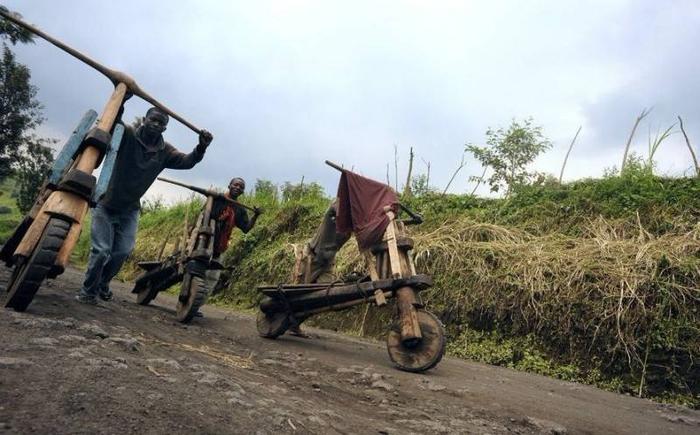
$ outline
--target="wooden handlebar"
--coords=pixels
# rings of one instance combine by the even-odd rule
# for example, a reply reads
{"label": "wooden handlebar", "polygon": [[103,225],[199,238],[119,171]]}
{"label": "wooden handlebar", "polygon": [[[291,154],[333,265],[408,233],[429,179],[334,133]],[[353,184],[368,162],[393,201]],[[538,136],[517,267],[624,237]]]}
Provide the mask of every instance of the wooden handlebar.
{"label": "wooden handlebar", "polygon": [[0,15],[14,24],[23,28],[38,36],[74,57],[85,63],[104,75],[116,86],[121,82],[125,85],[130,93],[138,96],[157,107],[189,128],[197,134],[201,134],[201,130],[185,119],[170,109],[140,88],[133,78],[122,72],[111,69],[99,63],[90,57],[49,35],[38,28],[18,18],[8,11],[7,12],[0,8]]}
{"label": "wooden handlebar", "polygon": [[343,170],[345,169],[341,166],[328,160],[326,160],[325,163],[329,166],[341,172],[345,171]]}

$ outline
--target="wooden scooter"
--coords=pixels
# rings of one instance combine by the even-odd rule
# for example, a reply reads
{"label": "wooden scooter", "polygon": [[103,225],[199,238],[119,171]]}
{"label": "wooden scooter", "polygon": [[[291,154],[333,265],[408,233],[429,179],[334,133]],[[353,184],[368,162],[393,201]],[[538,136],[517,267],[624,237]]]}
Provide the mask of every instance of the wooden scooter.
{"label": "wooden scooter", "polygon": [[[313,315],[325,312],[343,310],[363,303],[375,303],[379,306],[387,305],[387,300],[395,299],[395,318],[387,337],[387,349],[391,360],[399,369],[414,372],[421,372],[436,366],[443,356],[446,343],[444,327],[437,317],[424,309],[419,297],[419,292],[433,285],[431,277],[423,274],[417,274],[410,252],[413,247],[413,240],[406,235],[405,225],[422,223],[422,218],[405,207],[400,207],[412,217],[405,221],[399,220],[392,210],[387,207],[384,211],[390,220],[381,241],[363,253],[371,280],[355,282],[296,284],[283,284],[276,286],[261,286],[257,288],[264,294],[257,318],[257,328],[260,335],[266,338],[276,338],[292,326],[297,326]],[[341,167],[327,161],[330,166],[342,171]]]}
{"label": "wooden scooter", "polygon": [[[57,157],[50,175],[37,198],[32,208],[0,251],[0,259],[14,269],[8,285],[3,305],[22,312],[28,307],[41,284],[47,278],[54,278],[63,272],[80,235],[83,220],[88,208],[106,188],[115,162],[124,127],[116,122],[123,105],[130,94],[136,95],[164,111],[198,134],[200,130],[142,90],[130,76],[108,68],[13,15],[0,9],[0,16],[14,24],[24,28],[92,67],[107,77],[115,87],[100,116],[94,111],[88,111]],[[92,174],[104,158],[105,162],[99,183]],[[96,120],[98,125],[92,127]]]}
{"label": "wooden scooter", "polygon": [[215,200],[220,200],[235,204],[250,210],[253,209],[227,197],[222,193],[189,185],[158,176],[159,180],[187,188],[206,197],[206,202],[191,232],[186,230],[182,242],[178,241],[172,254],[163,260],[144,262],[137,263],[145,272],[136,279],[132,293],[136,293],[137,303],[141,305],[148,305],[159,293],[181,281],[181,288],[178,298],[176,313],[177,320],[183,323],[190,322],[213,289],[206,288],[205,271],[212,269],[220,269],[224,267],[213,259],[215,230],[215,220],[210,217]]}

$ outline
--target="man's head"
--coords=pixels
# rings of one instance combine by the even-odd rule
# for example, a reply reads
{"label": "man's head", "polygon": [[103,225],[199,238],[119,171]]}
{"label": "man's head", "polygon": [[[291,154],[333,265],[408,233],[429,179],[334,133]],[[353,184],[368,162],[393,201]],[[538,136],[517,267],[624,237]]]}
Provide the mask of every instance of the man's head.
{"label": "man's head", "polygon": [[229,191],[229,195],[230,195],[232,199],[235,199],[239,196],[244,193],[245,189],[245,181],[239,177],[234,177],[230,182],[228,187]]}
{"label": "man's head", "polygon": [[149,136],[156,136],[162,134],[166,130],[169,119],[168,115],[160,109],[156,107],[151,107],[146,113],[142,124],[143,128]]}

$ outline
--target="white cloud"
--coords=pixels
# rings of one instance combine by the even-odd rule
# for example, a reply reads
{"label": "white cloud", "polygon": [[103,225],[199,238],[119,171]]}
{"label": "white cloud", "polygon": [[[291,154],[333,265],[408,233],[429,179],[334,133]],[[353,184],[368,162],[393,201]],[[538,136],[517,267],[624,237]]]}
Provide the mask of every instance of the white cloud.
{"label": "white cloud", "polygon": [[[567,147],[579,124],[584,126],[568,167],[565,179],[601,175],[603,168],[618,164],[624,143],[634,118],[643,107],[656,106],[649,119],[653,128],[670,125],[678,114],[684,115],[691,138],[700,138],[700,85],[696,84],[700,62],[692,56],[700,31],[700,3],[689,1],[658,2],[650,1],[535,2],[417,1],[370,2],[284,1],[237,2],[221,1],[121,1],[117,9],[112,3],[86,1],[4,2],[44,30],[105,63],[132,74],[145,89],[197,125],[211,130],[216,137],[204,162],[191,171],[176,173],[180,179],[224,186],[232,175],[243,175],[252,185],[256,177],[276,181],[317,180],[333,193],[338,175],[322,163],[332,159],[383,181],[388,163],[393,167],[393,145],[399,144],[401,171],[405,170],[409,146],[431,164],[431,179],[442,189],[460,159],[465,142],[483,142],[486,127],[508,124],[511,118],[532,116],[554,142],[556,147],[536,163],[538,168],[557,175]],[[45,131],[69,131],[88,107],[100,110],[111,88],[106,79],[42,41],[16,49],[22,62],[30,65],[49,119]],[[677,134],[659,154],[659,169],[679,175],[691,164]],[[165,136],[186,152],[197,142],[193,134],[173,121]],[[471,191],[467,176],[482,173],[478,165],[470,161],[450,190]],[[127,104],[126,120],[143,113],[147,105],[134,99]],[[648,127],[644,124],[634,146],[643,150]]]}

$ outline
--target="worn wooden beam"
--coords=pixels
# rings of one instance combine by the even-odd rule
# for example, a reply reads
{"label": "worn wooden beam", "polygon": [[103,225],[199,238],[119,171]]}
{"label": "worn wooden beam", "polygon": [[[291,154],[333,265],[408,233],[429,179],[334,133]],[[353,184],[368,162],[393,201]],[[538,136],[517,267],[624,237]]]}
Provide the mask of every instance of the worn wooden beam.
{"label": "worn wooden beam", "polygon": [[117,124],[114,129],[107,154],[104,159],[101,172],[94,193],[93,199],[96,203],[106,191],[108,187],[114,167],[124,132],[124,126],[121,124]]}
{"label": "worn wooden beam", "polygon": [[[120,109],[125,99],[127,87],[124,83],[119,83],[107,102],[96,127],[105,132],[111,131]],[[77,169],[90,174],[95,170],[101,157],[101,151],[94,147],[87,147],[77,159],[76,164]]]}
{"label": "worn wooden beam", "polygon": [[417,303],[414,289],[410,287],[402,287],[396,291],[397,305],[399,313],[400,334],[402,342],[414,342],[422,338],[420,327],[418,320],[415,306]]}
{"label": "worn wooden beam", "polygon": [[[35,219],[15,251],[15,255],[29,256],[33,250],[42,234],[49,219],[54,215],[59,215],[79,224],[87,211],[87,203],[84,198],[70,192],[58,191],[54,191],[49,197]],[[74,245],[69,246],[64,241],[64,244],[71,252]]]}
{"label": "worn wooden beam", "polygon": [[[363,250],[362,254],[365,259],[365,262],[370,273],[370,277],[372,281],[377,281],[380,279],[378,271],[376,265],[376,258],[372,256],[369,250]],[[381,289],[376,289],[374,293],[374,299],[378,307],[385,305],[387,301],[384,295],[384,291]],[[364,319],[363,321],[363,325],[362,329],[364,329]]]}
{"label": "worn wooden beam", "polygon": [[387,211],[386,214],[389,218],[390,222],[386,229],[384,238],[387,243],[389,260],[391,271],[391,276],[394,278],[398,278],[403,276],[401,268],[401,264],[399,254],[396,237],[395,221],[395,214],[391,211]]}
{"label": "worn wooden beam", "polygon": [[58,185],[63,175],[70,165],[78,149],[89,129],[91,128],[98,116],[97,112],[91,109],[87,111],[78,124],[61,149],[55,160],[48,178],[48,183],[54,185]]}

